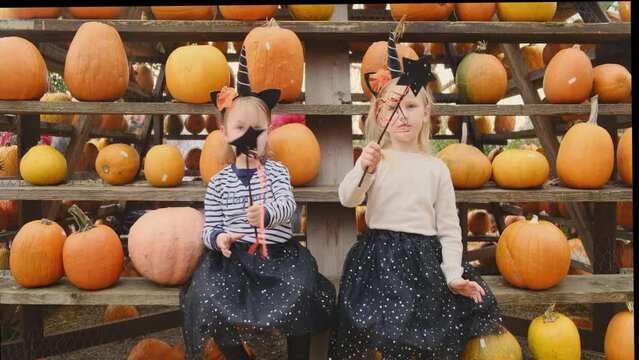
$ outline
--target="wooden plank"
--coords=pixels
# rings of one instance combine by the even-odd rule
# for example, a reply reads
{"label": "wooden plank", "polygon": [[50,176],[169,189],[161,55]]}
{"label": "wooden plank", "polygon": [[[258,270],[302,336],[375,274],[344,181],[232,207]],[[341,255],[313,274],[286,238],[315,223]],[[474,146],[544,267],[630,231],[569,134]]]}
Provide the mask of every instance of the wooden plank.
{"label": "wooden plank", "polygon": [[[402,40],[406,42],[474,42],[482,40],[490,42],[513,43],[598,43],[603,42],[630,41],[631,28],[630,23],[609,23],[591,24],[543,22],[539,23],[519,22],[463,22],[441,21],[408,21]],[[120,20],[101,20],[114,27],[125,42],[146,41],[165,41],[170,42],[193,41],[234,41],[243,40],[251,29],[263,25],[264,21],[236,21],[218,20],[214,21],[140,20]],[[380,41],[386,38],[389,30],[395,28],[395,21],[278,21],[279,26],[294,31],[302,41],[315,40],[359,42],[366,41]],[[0,20],[0,37],[9,36],[18,36],[34,41],[68,41],[72,39],[79,26],[88,20],[68,20],[36,19],[20,20]]]}
{"label": "wooden plank", "polygon": [[[183,318],[179,309],[165,312],[143,315],[135,318],[116,321],[98,325],[53,334],[42,337],[35,351],[35,357],[42,357],[65,353],[84,348],[100,345],[133,337],[152,333],[181,326]],[[3,358],[24,358],[24,341],[14,341],[1,346],[1,353]]]}
{"label": "wooden plank", "polygon": [[[40,122],[39,124],[41,134],[46,134],[54,136],[69,137],[73,134],[74,126],[70,124]],[[94,128],[90,131],[90,138],[96,138],[105,137],[120,141],[136,142],[139,137],[137,134],[130,132],[126,132],[112,131]],[[16,119],[12,116],[0,115],[0,130],[5,131],[15,131],[18,124]]]}
{"label": "wooden plank", "polygon": [[[137,181],[124,186],[114,186],[103,183],[99,180],[75,180],[55,186],[34,186],[20,180],[0,180],[0,199],[45,200],[96,200],[169,201],[203,201],[204,193],[204,185],[199,181],[183,181],[180,186],[171,188],[152,187],[144,181]],[[574,202],[607,202],[632,201],[633,197],[632,189],[619,184],[610,184],[596,190],[572,189],[558,186],[547,189],[512,190],[498,188],[492,181],[478,190],[456,190],[456,202],[467,202],[488,203],[497,201],[508,202],[551,201]],[[297,202],[338,202],[337,185],[297,187],[293,190]]]}
{"label": "wooden plank", "polygon": [[[534,128],[529,130],[524,130],[505,133],[493,134],[483,134],[481,138],[485,141],[492,141],[512,139],[520,139],[537,138],[537,134]],[[628,116],[618,116],[616,126],[619,128],[627,128],[632,126],[632,118]],[[571,126],[571,124],[562,123],[554,125],[555,131],[556,136],[563,136]]]}
{"label": "wooden plank", "polygon": [[[145,305],[160,305],[175,306],[179,304],[179,286],[169,287],[158,285],[144,278],[122,278],[111,288],[94,291],[86,291],[76,288],[65,278],[52,286],[27,289],[17,284],[13,277],[0,277],[0,304],[50,305],[95,305],[118,304]],[[482,277],[490,287],[500,304],[544,304],[553,302],[570,304],[585,303],[616,303],[634,300],[633,275],[627,274],[597,274],[595,275],[569,275],[559,284],[552,288],[540,291],[520,289],[511,286],[500,276],[486,276]],[[337,285],[339,279],[331,276],[330,280]]]}
{"label": "wooden plank", "polygon": [[[218,112],[209,104],[201,104],[146,102],[52,102],[29,101],[0,101],[0,114],[38,114],[42,113],[55,114],[155,114],[159,115],[170,114],[209,114]],[[542,115],[576,115],[589,113],[590,106],[586,104],[535,104],[507,105],[485,104],[434,104],[432,115],[519,115],[523,116]],[[296,103],[284,104],[278,104],[274,109],[273,114],[339,115],[359,115],[367,113],[370,105],[364,104],[350,104],[310,103],[307,99],[307,104]],[[599,104],[599,115],[632,115],[632,104]]]}

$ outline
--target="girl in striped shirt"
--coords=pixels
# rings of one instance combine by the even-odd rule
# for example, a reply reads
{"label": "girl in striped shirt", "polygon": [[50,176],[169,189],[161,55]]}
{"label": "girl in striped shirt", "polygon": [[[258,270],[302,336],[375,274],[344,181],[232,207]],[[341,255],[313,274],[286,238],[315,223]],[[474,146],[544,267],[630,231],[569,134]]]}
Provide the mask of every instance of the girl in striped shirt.
{"label": "girl in striped shirt", "polygon": [[[267,159],[267,139],[272,109],[279,97],[280,90],[268,89],[257,93],[251,92],[247,74],[245,53],[242,48],[238,78],[238,91],[226,87],[219,92],[211,92],[213,102],[222,113],[222,132],[230,144],[251,134],[258,135],[249,157],[237,147],[238,153],[235,163],[228,165],[210,179],[205,196],[205,224],[203,232],[203,243],[208,249],[201,258],[191,278],[183,288],[180,297],[180,305],[184,315],[183,334],[189,357],[201,356],[205,344],[212,336],[228,360],[250,359],[243,347],[238,329],[277,329],[287,336],[288,360],[309,359],[310,335],[327,329],[332,325],[334,314],[335,288],[325,277],[318,273],[316,261],[307,249],[291,239],[291,221],[296,205],[287,168],[280,163]],[[261,249],[257,246],[260,241],[266,242]]]}

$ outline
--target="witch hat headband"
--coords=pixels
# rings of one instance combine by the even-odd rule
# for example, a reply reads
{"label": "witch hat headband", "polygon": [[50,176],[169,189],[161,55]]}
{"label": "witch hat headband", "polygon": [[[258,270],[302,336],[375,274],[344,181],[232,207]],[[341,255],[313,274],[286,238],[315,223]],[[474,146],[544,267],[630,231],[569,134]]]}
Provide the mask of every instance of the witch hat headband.
{"label": "witch hat headband", "polygon": [[[388,41],[388,57],[387,64],[388,70],[381,69],[374,73],[368,73],[364,74],[365,83],[371,92],[377,97],[383,86],[394,78],[399,78],[396,85],[406,85],[405,90],[396,101],[397,105],[388,119],[393,119],[397,110],[401,108],[399,105],[404,97],[410,89],[416,97],[423,87],[429,82],[435,80],[435,76],[431,73],[431,63],[425,56],[418,60],[412,60],[407,58],[403,58],[404,72],[401,71],[398,53],[396,48],[394,32],[390,31]],[[378,145],[382,140],[391,121],[387,121],[377,141]],[[367,172],[367,166],[357,186],[361,186],[363,180]]]}
{"label": "witch hat headband", "polygon": [[245,49],[243,45],[242,47],[239,60],[239,64],[237,78],[237,90],[233,88],[226,86],[219,91],[211,91],[210,96],[215,107],[220,111],[230,108],[234,99],[238,97],[252,96],[263,100],[270,110],[277,104],[281,91],[280,89],[266,89],[258,93],[252,92],[248,74],[247,61]]}

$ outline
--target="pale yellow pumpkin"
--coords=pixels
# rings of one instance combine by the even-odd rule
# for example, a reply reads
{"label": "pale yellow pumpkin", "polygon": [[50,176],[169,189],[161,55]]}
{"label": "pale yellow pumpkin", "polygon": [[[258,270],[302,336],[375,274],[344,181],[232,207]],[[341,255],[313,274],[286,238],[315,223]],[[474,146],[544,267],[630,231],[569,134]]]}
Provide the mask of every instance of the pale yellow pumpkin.
{"label": "pale yellow pumpkin", "polygon": [[545,313],[535,318],[530,324],[528,331],[528,346],[534,359],[579,360],[581,357],[581,347],[580,336],[577,327],[571,319],[560,313],[554,311],[554,303]]}
{"label": "pale yellow pumpkin", "polygon": [[492,172],[492,166],[488,157],[475,147],[470,145],[465,144],[467,133],[466,123],[462,123],[462,142],[449,145],[438,153],[437,155],[447,166],[450,172],[453,184],[456,189],[472,189],[481,187],[490,179]]}
{"label": "pale yellow pumpkin", "polygon": [[51,146],[42,144],[34,146],[28,150],[20,160],[20,174],[24,180],[34,185],[55,185],[63,181],[67,174],[67,163],[65,157],[57,150]]}
{"label": "pale yellow pumpkin", "polygon": [[506,329],[502,327],[502,333],[500,334],[471,338],[466,345],[461,355],[461,360],[523,360],[522,350],[516,338]]}

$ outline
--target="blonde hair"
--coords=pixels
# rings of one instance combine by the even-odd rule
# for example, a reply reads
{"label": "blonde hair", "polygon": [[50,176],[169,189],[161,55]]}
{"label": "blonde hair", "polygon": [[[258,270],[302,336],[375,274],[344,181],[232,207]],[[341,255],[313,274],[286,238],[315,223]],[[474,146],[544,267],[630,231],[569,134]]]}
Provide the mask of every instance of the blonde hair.
{"label": "blonde hair", "polygon": [[[271,120],[271,111],[264,101],[254,96],[243,96],[241,97],[237,97],[233,102],[232,109],[225,109],[222,113],[222,119],[221,121],[222,125],[226,126],[228,117],[230,112],[238,105],[243,106],[251,106],[255,107],[262,113],[263,113],[267,120],[267,128],[266,132],[270,132]],[[268,140],[267,141],[263,154],[261,154],[259,160],[263,162],[268,159],[272,159],[269,149]],[[230,144],[227,151],[232,151]]]}
{"label": "blonde hair", "polygon": [[[371,97],[371,105],[366,119],[365,128],[366,142],[377,142],[384,127],[380,127],[377,120],[378,104],[377,99],[382,98],[393,88],[397,85],[399,78],[394,78],[382,87],[377,96]],[[433,97],[429,89],[425,87],[419,91],[416,97],[424,106],[425,110],[429,106],[431,106],[426,119],[422,127],[418,136],[418,144],[420,149],[425,153],[430,154],[430,132],[431,122],[430,111],[432,111]],[[385,132],[380,144],[381,148],[387,148],[390,144],[389,132]]]}

